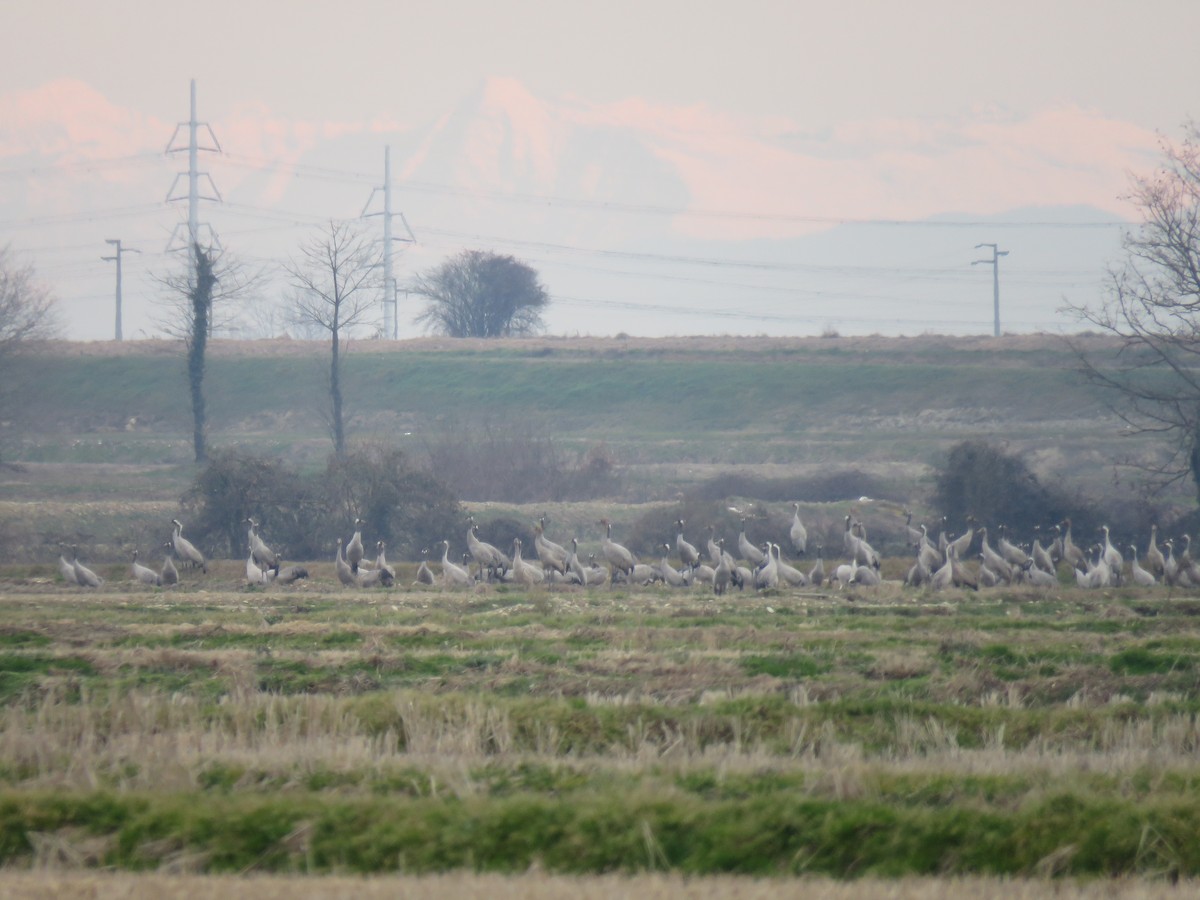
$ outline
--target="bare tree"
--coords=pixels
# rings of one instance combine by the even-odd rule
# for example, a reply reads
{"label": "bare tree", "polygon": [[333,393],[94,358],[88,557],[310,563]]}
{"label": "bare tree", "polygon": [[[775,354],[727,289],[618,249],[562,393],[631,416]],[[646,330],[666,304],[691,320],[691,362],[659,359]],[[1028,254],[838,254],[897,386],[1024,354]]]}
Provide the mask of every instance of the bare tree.
{"label": "bare tree", "polygon": [[1079,319],[1118,339],[1119,350],[1114,357],[1084,351],[1081,341],[1072,342],[1090,381],[1114,392],[1114,410],[1133,433],[1161,433],[1170,447],[1169,457],[1152,464],[1140,463],[1158,487],[1191,478],[1200,493],[1200,126],[1191,123],[1182,146],[1163,141],[1163,162],[1152,175],[1133,178],[1129,199],[1141,210],[1142,223],[1123,237],[1124,263],[1109,272],[1106,299],[1095,305],[1069,305]]}
{"label": "bare tree", "polygon": [[0,361],[6,358],[24,342],[52,338],[59,330],[54,300],[46,288],[37,282],[32,266],[18,262],[9,246],[0,247]]}
{"label": "bare tree", "polygon": [[542,329],[541,311],[549,304],[549,297],[534,269],[512,257],[475,250],[466,250],[431,271],[416,275],[409,290],[425,297],[429,303],[414,321],[438,333],[453,337],[491,337],[534,334]]}
{"label": "bare tree", "polygon": [[235,321],[237,315],[234,301],[246,297],[260,284],[264,277],[262,271],[249,269],[226,254],[196,244],[180,269],[155,278],[163,290],[157,323],[167,334],[182,340],[186,349],[188,382],[193,419],[193,445],[195,463],[207,461],[207,411],[203,385],[206,367],[207,344],[215,332]]}
{"label": "bare tree", "polygon": [[350,224],[332,220],[320,234],[301,247],[300,257],[285,266],[294,294],[292,301],[292,318],[300,326],[316,328],[329,335],[331,350],[330,375],[330,423],[335,452],[339,458],[345,454],[345,436],[340,356],[344,342],[358,329],[372,321],[379,285],[379,271],[382,255],[379,245]]}
{"label": "bare tree", "polygon": [[[207,334],[209,338],[238,334],[242,330],[247,308],[253,307],[251,315],[256,314],[259,292],[267,277],[262,269],[248,266],[227,251],[197,246],[192,250],[197,260],[202,254],[206,256],[213,278],[207,310]],[[177,269],[153,277],[162,290],[158,303],[158,311],[154,318],[156,326],[169,336],[187,341],[194,331],[195,319],[193,256],[189,254],[180,257],[181,263]]]}
{"label": "bare tree", "polygon": [[0,406],[8,406],[8,387],[12,381],[11,366],[22,345],[29,342],[54,337],[59,330],[54,298],[44,286],[37,282],[32,266],[18,262],[9,246],[2,246],[0,250]]}

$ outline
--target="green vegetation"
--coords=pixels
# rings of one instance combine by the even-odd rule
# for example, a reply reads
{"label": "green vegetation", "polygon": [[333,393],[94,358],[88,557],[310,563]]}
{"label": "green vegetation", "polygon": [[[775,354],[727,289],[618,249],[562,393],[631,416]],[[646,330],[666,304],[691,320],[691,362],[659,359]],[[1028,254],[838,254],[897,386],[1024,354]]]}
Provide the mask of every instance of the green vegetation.
{"label": "green vegetation", "polygon": [[1200,637],[1190,603],[1138,593],[911,597],[887,592],[726,597],[658,592],[332,594],[325,570],[299,588],[261,592],[222,591],[220,567],[207,582],[175,592],[61,594],[0,580],[0,864],[26,865],[52,835],[88,865],[140,870],[168,867],[186,856],[193,870],[212,872],[523,872],[535,865],[556,873],[643,872],[896,876],[924,874],[1197,876],[1200,858],[1191,839],[1200,817],[1200,763],[1196,762]]}

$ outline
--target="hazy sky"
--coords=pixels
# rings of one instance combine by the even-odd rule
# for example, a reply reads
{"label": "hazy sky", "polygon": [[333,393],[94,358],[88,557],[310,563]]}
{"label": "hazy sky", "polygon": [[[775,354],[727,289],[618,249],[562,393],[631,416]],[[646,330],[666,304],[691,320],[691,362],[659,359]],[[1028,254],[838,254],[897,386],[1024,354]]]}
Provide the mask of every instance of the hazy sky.
{"label": "hazy sky", "polygon": [[[0,16],[0,239],[29,257],[64,301],[73,337],[107,337],[102,299],[111,291],[112,267],[97,260],[105,237],[125,236],[157,254],[178,209],[135,211],[163,200],[179,157],[127,172],[110,161],[161,153],[175,124],[187,117],[188,80],[197,79],[201,119],[211,123],[234,167],[210,166],[226,200],[263,215],[277,203],[298,227],[361,210],[384,143],[397,143],[396,187],[434,171],[444,205],[423,207],[415,193],[399,203],[422,242],[408,262],[427,266],[476,236],[504,235],[533,247],[568,231],[585,256],[558,272],[543,245],[539,262],[550,291],[575,296],[549,324],[557,332],[615,330],[612,308],[652,307],[635,329],[647,333],[774,330],[770,315],[737,323],[738,289],[787,292],[786,276],[768,288],[734,274],[702,278],[704,289],[723,295],[721,321],[691,327],[667,316],[678,294],[663,277],[640,281],[631,264],[607,282],[583,280],[581,269],[614,267],[596,254],[626,250],[635,237],[659,252],[729,262],[753,239],[794,239],[828,219],[918,219],[941,213],[984,216],[1035,206],[1091,206],[1120,216],[1131,212],[1119,199],[1131,173],[1153,165],[1159,134],[1178,140],[1185,121],[1198,112],[1200,5],[1192,0],[1043,0],[989,4],[948,0],[907,2],[537,2],[343,2],[329,6],[258,0],[184,5],[114,0],[104,3],[7,0]],[[513,195],[655,208],[628,228],[619,222],[539,221],[511,210]],[[448,143],[447,117],[479,94],[506,132],[489,145],[483,125],[467,133],[454,166],[437,168],[424,132]],[[271,179],[250,176],[273,160],[363,175],[344,184],[344,200],[293,184],[316,170],[276,169]],[[130,316],[142,334],[154,331],[143,304],[152,292],[130,261]],[[805,332],[837,316],[815,306],[811,323],[777,321],[779,330]],[[371,161],[350,154],[345,138],[377,136]],[[296,236],[255,247],[248,227],[241,243],[265,259]],[[501,142],[520,164],[517,171],[494,163]],[[474,203],[447,206],[451,188],[474,192]],[[916,260],[914,272],[938,270],[942,260]],[[597,316],[588,299],[618,304]],[[857,289],[848,281],[835,307]],[[497,249],[522,255],[519,243]]]}

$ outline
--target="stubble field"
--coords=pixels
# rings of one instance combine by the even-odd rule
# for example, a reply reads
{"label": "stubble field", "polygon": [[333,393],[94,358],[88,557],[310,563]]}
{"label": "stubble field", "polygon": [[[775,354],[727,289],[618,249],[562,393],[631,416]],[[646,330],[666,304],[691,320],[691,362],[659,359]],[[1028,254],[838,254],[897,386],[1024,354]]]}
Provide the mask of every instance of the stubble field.
{"label": "stubble field", "polygon": [[1196,682],[1200,668],[1200,600],[1163,591],[907,593],[897,587],[714,597],[705,592],[483,588],[461,593],[404,589],[371,593],[339,590],[326,566],[297,588],[240,588],[237,562],[169,591],[114,585],[89,593],[67,590],[47,571],[11,575],[0,586],[0,853],[7,869],[56,873],[98,869],[186,874],[427,875],[456,870],[540,879],[562,876],[730,876],[778,878],[979,878],[983,897],[994,880],[1079,876],[1151,891],[1200,874],[1200,731]]}

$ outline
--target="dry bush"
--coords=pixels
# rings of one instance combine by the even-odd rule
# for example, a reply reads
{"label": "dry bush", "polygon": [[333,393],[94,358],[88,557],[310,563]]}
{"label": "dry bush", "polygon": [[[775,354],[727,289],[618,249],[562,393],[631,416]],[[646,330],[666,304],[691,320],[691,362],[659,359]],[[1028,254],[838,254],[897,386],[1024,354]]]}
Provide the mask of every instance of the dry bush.
{"label": "dry bush", "polygon": [[614,456],[604,442],[592,444],[571,460],[567,451],[542,428],[534,423],[506,424],[486,423],[475,429],[460,425],[448,425],[439,433],[426,439],[425,448],[431,469],[457,496],[478,501],[497,501],[517,503],[552,501],[583,500],[612,495],[619,491],[620,481]]}

